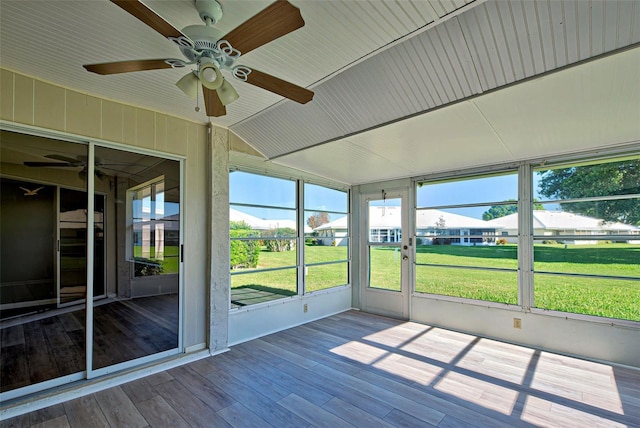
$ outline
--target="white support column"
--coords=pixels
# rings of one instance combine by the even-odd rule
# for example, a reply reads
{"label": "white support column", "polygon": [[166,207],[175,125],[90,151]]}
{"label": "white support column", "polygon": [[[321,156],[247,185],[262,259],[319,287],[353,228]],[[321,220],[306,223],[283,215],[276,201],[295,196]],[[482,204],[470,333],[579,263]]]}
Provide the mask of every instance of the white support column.
{"label": "white support column", "polygon": [[519,195],[518,200],[518,263],[519,267],[518,274],[518,299],[519,303],[525,311],[530,311],[533,304],[533,228],[532,217],[533,195],[532,172],[531,165],[524,164],[519,167],[518,176]]}
{"label": "white support column", "polygon": [[228,348],[228,322],[230,301],[229,244],[229,131],[209,125],[209,159],[208,172],[210,180],[209,239],[210,251],[209,266],[209,349],[212,354]]}

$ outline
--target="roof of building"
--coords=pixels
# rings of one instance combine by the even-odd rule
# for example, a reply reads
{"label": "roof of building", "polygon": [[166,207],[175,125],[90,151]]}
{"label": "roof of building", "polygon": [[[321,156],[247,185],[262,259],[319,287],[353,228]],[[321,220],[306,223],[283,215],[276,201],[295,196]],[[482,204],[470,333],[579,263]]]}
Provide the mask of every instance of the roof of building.
{"label": "roof of building", "polygon": [[[230,217],[230,221],[245,222],[253,229],[260,230],[268,230],[280,228],[287,228],[296,229],[296,221],[289,219],[262,219],[243,212],[232,208],[229,209]],[[310,233],[311,229],[307,226],[305,226],[305,233]]]}
{"label": "roof of building", "polygon": [[[446,229],[456,229],[460,228],[479,229],[496,228],[496,226],[488,224],[486,221],[439,210],[432,209],[417,211],[417,229],[433,228],[442,218]],[[386,229],[401,228],[401,208],[397,206],[386,207],[378,206],[370,207],[369,227],[376,229]],[[332,229],[347,229],[347,215],[333,221],[322,225],[313,230],[317,231]]]}
{"label": "roof of building", "polygon": [[[534,229],[556,230],[594,230],[617,231],[640,231],[640,228],[630,225],[618,222],[606,222],[601,219],[561,211],[533,210],[533,225]],[[518,214],[514,213],[509,215],[488,221],[491,224],[506,229],[518,229]]]}

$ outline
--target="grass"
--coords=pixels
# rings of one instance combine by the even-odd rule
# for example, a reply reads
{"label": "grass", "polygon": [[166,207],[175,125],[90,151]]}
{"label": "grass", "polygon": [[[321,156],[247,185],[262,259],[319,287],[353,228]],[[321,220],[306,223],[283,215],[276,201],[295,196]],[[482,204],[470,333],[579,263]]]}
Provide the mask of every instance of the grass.
{"label": "grass", "polygon": [[[421,246],[416,249],[416,291],[512,304],[517,304],[517,249],[516,245],[468,247],[445,245],[441,246]],[[622,319],[640,321],[640,282],[621,279],[603,279],[535,274],[535,306],[539,308]],[[536,245],[534,249],[536,272],[571,273],[640,278],[640,245],[620,244],[599,244],[591,245]],[[397,247],[374,247],[371,252],[371,284],[377,288],[399,290],[400,261]],[[296,292],[295,268],[284,270],[232,276],[232,290],[253,287],[266,287],[272,292],[290,296]],[[307,274],[307,291],[314,291],[346,283],[346,263],[309,267]],[[306,258],[315,262],[345,260],[346,247],[305,246]],[[275,253],[263,251],[260,256],[260,269],[295,265],[295,252]],[[474,269],[475,267],[511,268],[511,272]],[[464,266],[468,269],[443,267],[445,266]],[[420,266],[420,264],[432,264],[437,266]]]}
{"label": "grass", "polygon": [[[534,307],[566,312],[640,321],[640,282],[620,279],[607,279],[535,274]],[[640,278],[640,246],[625,244],[597,244],[588,245],[535,245],[534,250],[534,271]],[[469,269],[453,269],[418,265],[416,273],[416,291],[513,304],[517,304],[517,279],[515,273]],[[513,245],[468,247],[456,246],[424,246],[417,249],[417,263],[517,269],[517,247]]]}
{"label": "grass", "polygon": [[[163,269],[163,274],[170,274],[179,273],[179,246],[164,246],[164,258],[162,259],[148,258],[151,260],[161,265]],[[139,246],[134,246],[134,257],[142,257],[142,247],[138,245]],[[151,254],[155,254],[155,247],[151,245],[150,252]]]}

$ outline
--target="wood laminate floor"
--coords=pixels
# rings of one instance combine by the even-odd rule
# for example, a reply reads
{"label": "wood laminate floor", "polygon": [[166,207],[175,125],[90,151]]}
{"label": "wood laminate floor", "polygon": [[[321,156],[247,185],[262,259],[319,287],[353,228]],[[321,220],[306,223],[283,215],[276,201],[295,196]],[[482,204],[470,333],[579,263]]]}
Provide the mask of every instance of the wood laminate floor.
{"label": "wood laminate floor", "polygon": [[227,353],[205,359],[116,387],[2,422],[0,426],[90,427],[94,426],[159,427],[350,427],[505,427],[509,426],[584,427],[640,427],[640,371],[576,359],[414,323],[350,311],[235,346]]}
{"label": "wood laminate floor", "polygon": [[[40,314],[33,319],[0,328],[0,390],[7,391],[71,374],[85,371],[85,322],[86,312],[83,308],[71,309],[67,311],[53,311]],[[129,300],[114,301],[94,307],[94,343],[93,367],[97,369],[175,348],[178,344],[178,325],[179,303],[177,295],[162,295]]]}

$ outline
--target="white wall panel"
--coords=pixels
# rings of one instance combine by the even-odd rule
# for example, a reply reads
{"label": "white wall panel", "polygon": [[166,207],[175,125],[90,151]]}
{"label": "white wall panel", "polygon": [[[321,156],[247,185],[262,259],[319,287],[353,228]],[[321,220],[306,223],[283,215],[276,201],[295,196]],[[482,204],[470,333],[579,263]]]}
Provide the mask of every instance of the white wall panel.
{"label": "white wall panel", "polygon": [[[418,322],[468,333],[548,350],[565,354],[638,367],[640,366],[640,331],[603,323],[590,322],[523,312],[517,308],[509,309],[500,309],[418,297],[411,297],[412,320]],[[522,322],[522,329],[513,329],[513,318],[520,318]]]}
{"label": "white wall panel", "polygon": [[[268,303],[229,312],[229,342],[230,346],[322,318],[351,309],[351,286],[345,286],[329,290],[310,294],[299,298],[290,298],[273,301]],[[306,303],[308,312],[303,311]]]}

